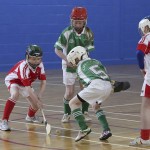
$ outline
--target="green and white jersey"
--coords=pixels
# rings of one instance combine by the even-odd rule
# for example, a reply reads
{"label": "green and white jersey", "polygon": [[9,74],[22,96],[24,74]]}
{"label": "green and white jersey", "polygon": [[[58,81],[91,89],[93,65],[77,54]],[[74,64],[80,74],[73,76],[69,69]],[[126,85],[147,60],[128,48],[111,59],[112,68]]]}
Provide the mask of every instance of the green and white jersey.
{"label": "green and white jersey", "polygon": [[[74,47],[79,46],[85,47],[88,51],[90,51],[94,49],[94,45],[93,32],[87,27],[84,28],[81,34],[79,34],[76,32],[74,30],[72,26],[67,27],[64,31],[63,31],[59,37],[57,42],[55,43],[54,47],[58,49],[59,50],[63,51],[63,52],[66,56]],[[69,68],[67,68],[67,72],[75,72],[75,69]],[[63,59],[62,64],[65,64],[65,62]]]}
{"label": "green and white jersey", "polygon": [[108,81],[110,81],[110,77],[107,74],[107,72],[104,66],[97,60],[89,58],[85,59],[84,60],[79,62],[77,69],[77,76],[78,78],[84,86],[87,86],[91,81],[92,80],[96,79],[100,79]]}

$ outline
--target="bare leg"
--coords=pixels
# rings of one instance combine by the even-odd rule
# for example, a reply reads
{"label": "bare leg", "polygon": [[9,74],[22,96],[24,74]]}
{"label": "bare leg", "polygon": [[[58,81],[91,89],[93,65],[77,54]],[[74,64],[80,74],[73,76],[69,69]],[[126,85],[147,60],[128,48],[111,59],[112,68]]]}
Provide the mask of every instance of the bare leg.
{"label": "bare leg", "polygon": [[150,116],[150,98],[142,97],[141,112],[141,129],[150,129],[150,119],[149,114]]}

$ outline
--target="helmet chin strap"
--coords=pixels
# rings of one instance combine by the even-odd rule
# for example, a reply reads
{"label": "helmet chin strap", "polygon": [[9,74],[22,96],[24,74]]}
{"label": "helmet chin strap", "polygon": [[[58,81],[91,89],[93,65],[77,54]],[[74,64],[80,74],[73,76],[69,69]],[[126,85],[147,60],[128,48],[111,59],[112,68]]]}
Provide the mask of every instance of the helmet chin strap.
{"label": "helmet chin strap", "polygon": [[83,32],[84,26],[83,28],[79,28],[75,27],[77,28],[74,27],[74,30],[79,34],[81,34],[82,30]]}
{"label": "helmet chin strap", "polygon": [[28,61],[29,66],[33,69],[35,70],[38,65],[39,67],[39,64],[32,64],[29,62]]}
{"label": "helmet chin strap", "polygon": [[84,29],[87,23],[87,20],[85,20],[85,23],[83,27],[82,28],[74,27],[73,24],[73,20],[71,18],[71,25],[78,34],[82,34],[81,33]]}
{"label": "helmet chin strap", "polygon": [[31,68],[31,69],[35,70],[38,65],[39,67],[39,64],[31,64],[28,60],[29,56],[27,54],[26,56],[26,60],[28,64]]}

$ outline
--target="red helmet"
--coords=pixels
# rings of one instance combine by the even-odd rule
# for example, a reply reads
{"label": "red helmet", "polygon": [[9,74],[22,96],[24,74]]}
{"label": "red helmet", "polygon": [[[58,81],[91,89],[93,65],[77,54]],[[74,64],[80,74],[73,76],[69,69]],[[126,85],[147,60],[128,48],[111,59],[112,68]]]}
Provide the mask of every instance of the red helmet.
{"label": "red helmet", "polygon": [[86,20],[87,18],[87,12],[86,8],[82,7],[74,7],[72,10],[70,18],[74,20]]}

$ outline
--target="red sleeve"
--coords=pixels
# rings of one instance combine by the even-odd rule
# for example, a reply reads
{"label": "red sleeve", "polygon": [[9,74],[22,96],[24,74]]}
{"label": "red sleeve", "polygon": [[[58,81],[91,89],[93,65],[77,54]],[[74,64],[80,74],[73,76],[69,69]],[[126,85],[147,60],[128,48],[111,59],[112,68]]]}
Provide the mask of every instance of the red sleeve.
{"label": "red sleeve", "polygon": [[41,74],[38,78],[40,80],[46,80],[46,75],[45,74]]}
{"label": "red sleeve", "polygon": [[137,47],[137,50],[140,50],[145,53],[147,48],[147,46],[143,43],[139,43]]}
{"label": "red sleeve", "polygon": [[144,36],[143,36],[138,43],[137,50],[139,50],[143,52],[145,54],[150,53],[150,38],[149,34]]}
{"label": "red sleeve", "polygon": [[43,63],[42,62],[38,68],[36,69],[40,70],[37,72],[39,72],[38,79],[41,80],[46,80],[46,76]]}

